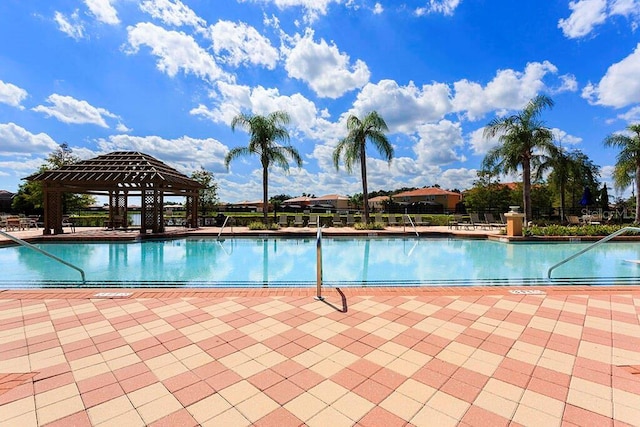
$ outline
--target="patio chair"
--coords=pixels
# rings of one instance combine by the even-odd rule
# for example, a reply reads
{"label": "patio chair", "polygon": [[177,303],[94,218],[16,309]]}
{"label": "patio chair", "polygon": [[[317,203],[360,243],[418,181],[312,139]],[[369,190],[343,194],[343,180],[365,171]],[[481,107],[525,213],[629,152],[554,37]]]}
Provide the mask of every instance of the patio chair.
{"label": "patio chair", "polygon": [[462,215],[456,214],[451,217],[448,220],[447,224],[449,229],[459,229],[463,221],[463,219]]}
{"label": "patio chair", "polygon": [[374,221],[375,223],[379,223],[384,225],[385,223],[384,219],[383,218],[381,213],[376,213],[374,217]]}
{"label": "patio chair", "polygon": [[492,213],[484,213],[485,221],[490,227],[491,228],[501,228],[505,227],[505,223],[497,222],[494,217]]}
{"label": "patio chair", "polygon": [[349,227],[353,227],[355,223],[355,220],[352,214],[348,213],[346,219],[346,225]]}
{"label": "patio chair", "polygon": [[317,214],[312,214],[311,213],[310,218],[307,224],[307,227],[312,228],[317,228],[319,223],[319,215]]}
{"label": "patio chair", "polygon": [[280,227],[288,227],[288,217],[286,214],[282,214],[279,216],[279,220],[278,223]]}
{"label": "patio chair", "polygon": [[478,213],[470,213],[469,216],[469,221],[468,226],[474,228],[472,229],[481,228],[487,228],[487,224],[484,222],[480,220],[479,215]]}
{"label": "patio chair", "polygon": [[417,226],[426,226],[430,225],[430,222],[425,220],[422,215],[423,214],[416,214],[414,220],[414,224]]}
{"label": "patio chair", "polygon": [[388,225],[391,226],[399,226],[400,224],[397,220],[397,218],[395,214],[390,214],[388,217]]}
{"label": "patio chair", "polygon": [[297,214],[294,218],[294,226],[297,227],[303,227],[304,225],[303,217],[301,214]]}
{"label": "patio chair", "polygon": [[75,225],[72,219],[68,216],[63,216],[62,219],[62,227],[69,227],[71,231],[75,233]]}
{"label": "patio chair", "polygon": [[333,227],[341,227],[344,225],[342,221],[342,219],[339,213],[335,213],[333,217],[332,224]]}
{"label": "patio chair", "polygon": [[582,225],[580,219],[577,215],[567,215],[566,217],[568,225],[571,226],[578,226]]}

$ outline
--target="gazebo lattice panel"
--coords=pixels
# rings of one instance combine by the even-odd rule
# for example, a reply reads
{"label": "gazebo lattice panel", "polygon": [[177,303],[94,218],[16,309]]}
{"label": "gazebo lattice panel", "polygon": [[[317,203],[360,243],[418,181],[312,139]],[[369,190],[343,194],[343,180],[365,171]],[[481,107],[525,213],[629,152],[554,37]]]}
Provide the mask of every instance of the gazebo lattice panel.
{"label": "gazebo lattice panel", "polygon": [[191,215],[191,226],[197,225],[197,204],[188,200],[197,196],[202,185],[171,167],[149,155],[138,152],[127,152],[123,151],[106,154],[95,158],[64,166],[60,169],[44,171],[27,177],[29,181],[42,181],[45,204],[44,220],[45,224],[44,234],[62,233],[62,193],[79,193],[109,196],[109,224],[113,226],[118,216],[126,224],[129,197],[140,197],[142,210],[141,231],[143,233],[150,229],[155,233],[164,231],[163,206],[165,196],[178,196],[187,197],[187,212],[187,216]]}

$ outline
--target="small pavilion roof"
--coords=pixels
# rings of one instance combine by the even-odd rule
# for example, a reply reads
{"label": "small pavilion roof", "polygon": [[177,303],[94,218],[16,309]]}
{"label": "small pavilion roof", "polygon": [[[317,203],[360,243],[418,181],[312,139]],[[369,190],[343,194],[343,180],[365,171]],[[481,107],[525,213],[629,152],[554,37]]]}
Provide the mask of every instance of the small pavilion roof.
{"label": "small pavilion roof", "polygon": [[202,188],[201,184],[155,158],[151,156],[140,152],[118,151],[68,165],[60,169],[49,170],[33,174],[25,179],[32,181],[43,181],[54,184],[104,190],[109,189],[128,189],[133,190],[141,188],[148,184],[158,185],[165,190],[193,190]]}

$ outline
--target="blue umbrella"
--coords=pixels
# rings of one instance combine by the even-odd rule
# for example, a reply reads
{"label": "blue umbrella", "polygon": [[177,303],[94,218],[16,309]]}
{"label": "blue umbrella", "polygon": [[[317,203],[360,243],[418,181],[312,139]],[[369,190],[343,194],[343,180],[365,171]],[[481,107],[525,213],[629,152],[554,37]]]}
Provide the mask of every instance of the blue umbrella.
{"label": "blue umbrella", "polygon": [[584,191],[582,197],[580,201],[580,205],[585,206],[592,205],[593,203],[592,197],[591,194],[589,187],[585,186]]}

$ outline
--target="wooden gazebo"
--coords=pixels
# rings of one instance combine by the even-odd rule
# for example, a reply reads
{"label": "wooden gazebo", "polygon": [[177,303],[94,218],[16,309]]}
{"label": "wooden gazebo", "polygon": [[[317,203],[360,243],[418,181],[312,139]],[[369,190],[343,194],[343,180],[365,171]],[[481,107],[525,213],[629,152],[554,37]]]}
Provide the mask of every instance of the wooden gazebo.
{"label": "wooden gazebo", "polygon": [[198,195],[201,184],[153,157],[144,153],[122,151],[107,154],[65,166],[60,169],[44,171],[27,177],[28,181],[41,181],[43,185],[44,211],[44,234],[62,234],[62,193],[76,193],[109,196],[109,224],[126,223],[129,197],[141,197],[141,219],[140,232],[144,234],[151,230],[152,234],[163,232],[165,227],[163,212],[164,196],[186,196],[186,226],[197,227],[198,221]]}

